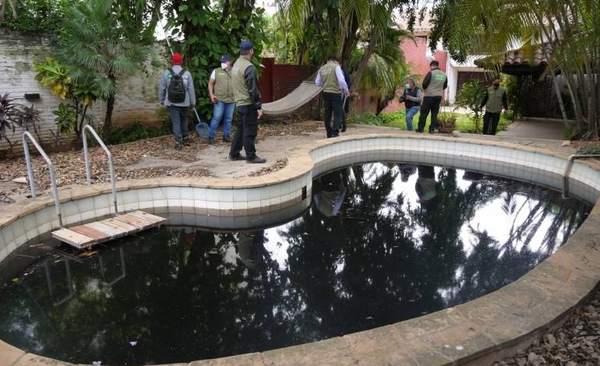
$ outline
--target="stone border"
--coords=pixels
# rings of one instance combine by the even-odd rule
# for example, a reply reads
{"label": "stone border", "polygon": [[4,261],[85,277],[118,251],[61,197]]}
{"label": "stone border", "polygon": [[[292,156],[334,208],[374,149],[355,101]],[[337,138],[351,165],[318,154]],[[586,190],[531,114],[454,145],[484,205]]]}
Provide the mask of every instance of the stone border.
{"label": "stone border", "polygon": [[[600,205],[596,204],[583,225],[558,251],[520,279],[492,293],[472,301],[417,318],[365,331],[312,343],[268,351],[176,365],[204,366],[239,365],[267,366],[310,365],[485,365],[510,355],[517,349],[526,347],[535,339],[561,325],[576,307],[594,291],[600,279]],[[215,210],[227,210],[241,217],[252,209],[249,202],[268,203],[270,212],[309,204],[312,177],[331,169],[352,163],[392,159],[436,164],[483,171],[534,181],[559,189],[568,156],[556,152],[513,145],[508,143],[447,137],[390,133],[322,140],[299,148],[290,154],[288,167],[268,175],[243,179],[178,179],[172,178],[119,182],[120,209],[149,208],[156,199],[151,195],[151,201],[139,201],[141,192],[161,194],[168,206],[182,205],[192,213],[208,203]],[[39,235],[39,226],[46,232],[58,227],[57,220],[49,219],[54,214],[53,199],[47,195],[14,204],[0,210],[0,251],[11,252],[26,241]],[[111,207],[110,184],[88,187],[71,187],[60,190],[61,203],[70,214],[66,222],[84,219],[85,213],[74,209],[87,199],[99,205]],[[588,161],[576,161],[571,172],[570,190],[595,203],[600,193],[600,163]],[[25,352],[0,340],[0,365],[22,366],[55,365],[72,365]],[[186,201],[182,199],[182,190],[190,190],[195,198]]]}

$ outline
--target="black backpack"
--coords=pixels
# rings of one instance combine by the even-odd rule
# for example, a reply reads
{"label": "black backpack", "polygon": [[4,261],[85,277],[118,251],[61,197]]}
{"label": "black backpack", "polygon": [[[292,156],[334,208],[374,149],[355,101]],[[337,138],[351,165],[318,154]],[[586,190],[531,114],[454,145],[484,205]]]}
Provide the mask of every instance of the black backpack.
{"label": "black backpack", "polygon": [[186,70],[182,69],[178,74],[175,74],[172,68],[167,69],[171,75],[171,79],[168,86],[167,92],[168,100],[172,103],[181,103],[185,101],[186,91],[186,87],[182,76]]}

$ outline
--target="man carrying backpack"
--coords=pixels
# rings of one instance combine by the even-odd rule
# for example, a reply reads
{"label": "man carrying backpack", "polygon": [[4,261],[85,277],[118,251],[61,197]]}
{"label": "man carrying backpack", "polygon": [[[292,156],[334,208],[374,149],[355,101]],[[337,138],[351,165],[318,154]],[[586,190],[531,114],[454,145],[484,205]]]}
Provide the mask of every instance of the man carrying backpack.
{"label": "man carrying backpack", "polygon": [[175,53],[172,57],[172,62],[173,66],[163,71],[159,86],[159,103],[168,109],[170,114],[173,130],[173,134],[176,142],[175,147],[176,150],[181,150],[183,146],[190,146],[190,140],[188,130],[188,115],[190,106],[194,109],[196,100],[195,91],[191,72],[184,70],[181,65],[183,60],[181,53]]}

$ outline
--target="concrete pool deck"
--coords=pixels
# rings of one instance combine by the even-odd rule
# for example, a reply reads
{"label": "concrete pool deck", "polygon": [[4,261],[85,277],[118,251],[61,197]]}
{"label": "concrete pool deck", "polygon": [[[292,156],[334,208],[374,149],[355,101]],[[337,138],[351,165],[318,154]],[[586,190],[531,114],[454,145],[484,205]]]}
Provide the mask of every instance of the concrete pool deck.
{"label": "concrete pool deck", "polygon": [[[313,343],[269,351],[217,359],[171,364],[178,366],[188,365],[195,366],[247,365],[264,366],[319,365],[457,365],[461,364],[482,365],[490,364],[530,344],[535,339],[561,324],[577,305],[593,292],[600,279],[600,208],[597,204],[586,221],[568,243],[536,268],[512,284],[471,302],[414,319],[366,331]],[[451,144],[455,141],[474,143],[486,149],[509,149],[567,158],[575,150],[569,146],[564,146],[560,138],[544,139],[517,136],[519,125],[512,130],[495,136],[475,136],[462,134],[452,137],[445,135],[423,136],[418,138],[429,144]],[[38,356],[0,342],[0,366],[72,365],[67,363]],[[343,136],[343,140],[353,141],[367,132],[374,141],[379,136],[407,139],[407,133],[381,128],[362,128]],[[252,180],[239,180],[238,184],[243,186],[260,180],[263,186],[281,181],[294,168],[283,172],[277,172]],[[293,150],[289,152],[291,164],[299,170],[310,163],[305,149]],[[92,187],[83,187],[75,192],[61,191],[61,200],[81,195],[91,195],[99,190]],[[35,203],[14,204],[1,211],[3,215],[15,210],[31,210]],[[120,182],[122,191],[140,184],[135,182]],[[599,162],[586,161],[582,163],[600,171]],[[326,147],[329,141],[316,141],[317,145]],[[229,186],[231,182],[222,182],[223,187]]]}

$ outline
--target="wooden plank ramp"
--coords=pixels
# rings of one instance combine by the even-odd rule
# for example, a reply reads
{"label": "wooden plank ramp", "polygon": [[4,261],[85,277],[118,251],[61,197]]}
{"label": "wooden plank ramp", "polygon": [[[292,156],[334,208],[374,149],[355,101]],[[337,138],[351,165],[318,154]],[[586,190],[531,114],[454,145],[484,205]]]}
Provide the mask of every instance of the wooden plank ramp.
{"label": "wooden plank ramp", "polygon": [[129,213],[117,215],[110,218],[77,226],[70,228],[63,228],[52,232],[52,236],[56,239],[80,249],[87,248],[96,244],[116,239],[138,232],[163,225],[168,219],[150,214],[143,211],[134,211]]}

